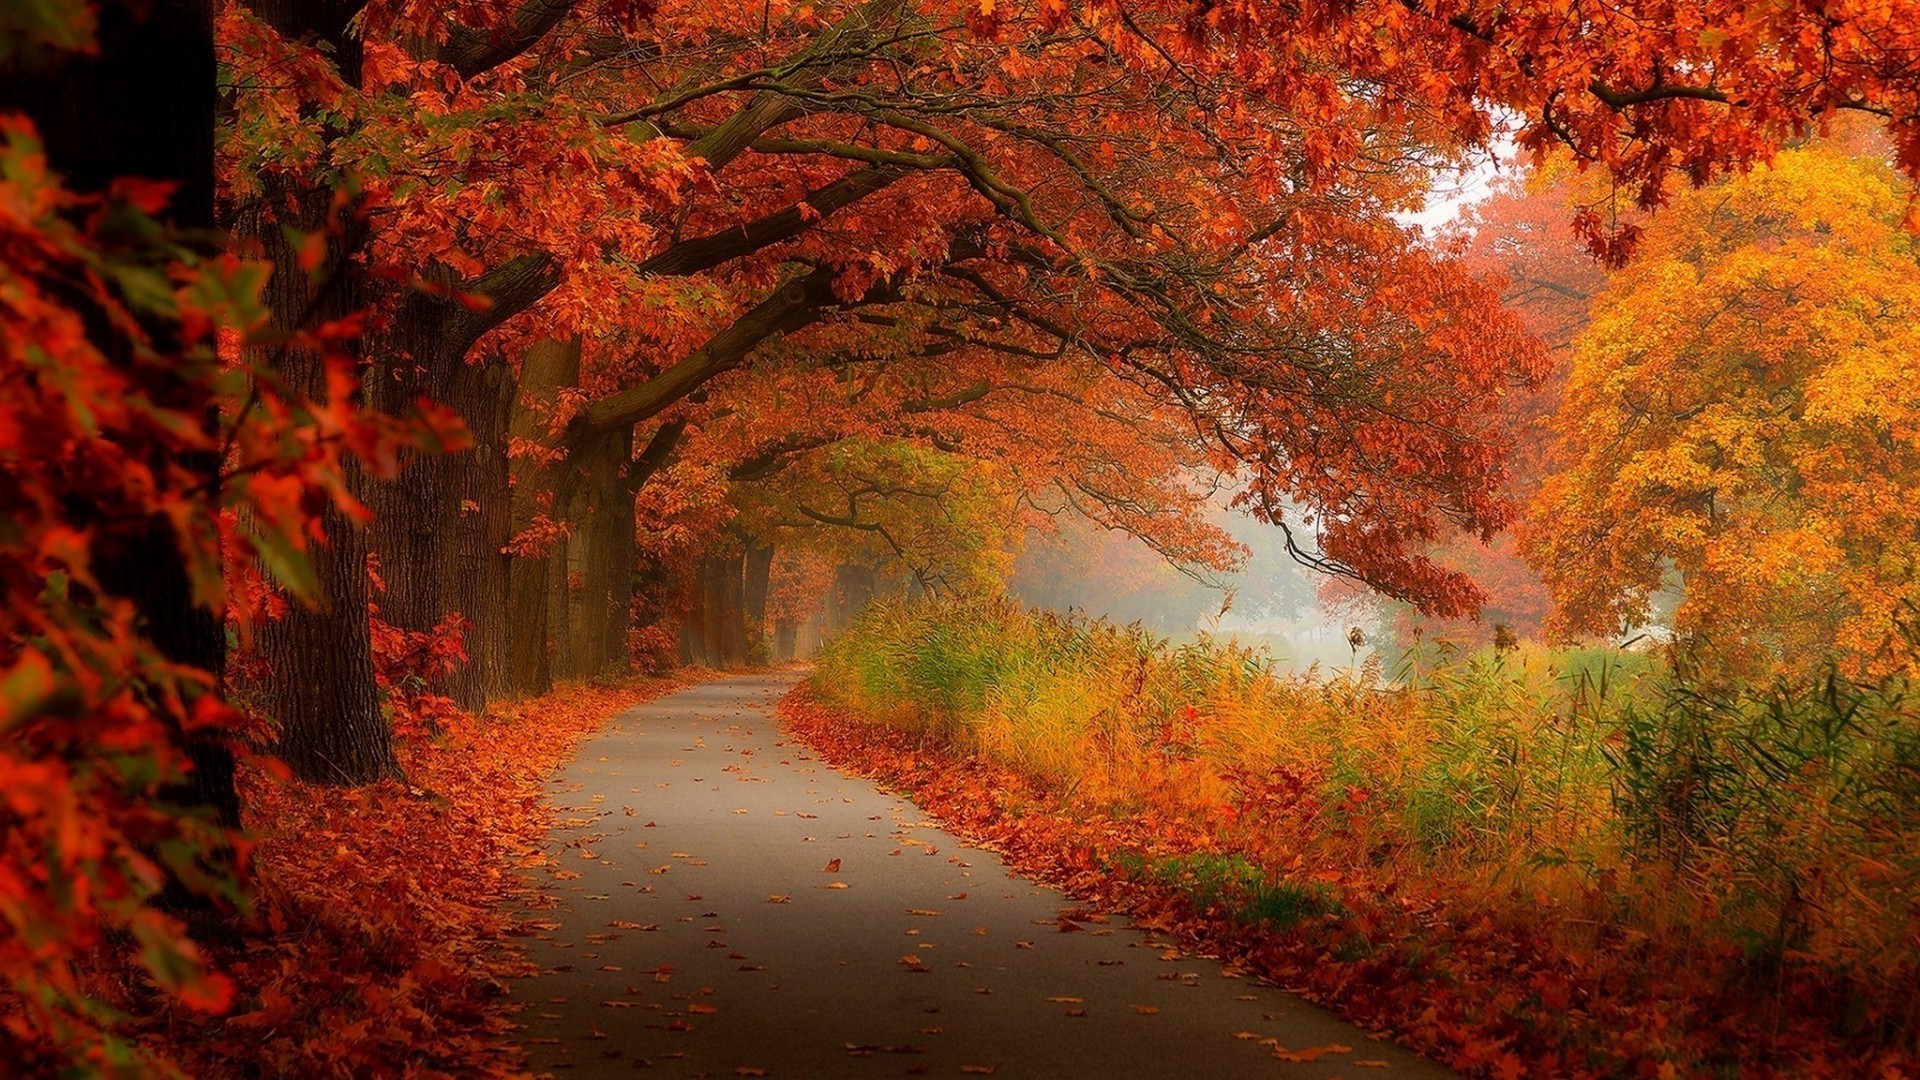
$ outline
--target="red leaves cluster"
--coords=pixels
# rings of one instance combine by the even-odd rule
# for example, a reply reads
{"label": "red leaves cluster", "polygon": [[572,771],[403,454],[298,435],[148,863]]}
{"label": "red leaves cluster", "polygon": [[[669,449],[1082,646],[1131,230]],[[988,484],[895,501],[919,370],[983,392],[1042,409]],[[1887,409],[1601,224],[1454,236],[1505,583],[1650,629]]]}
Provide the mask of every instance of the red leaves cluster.
{"label": "red leaves cluster", "polygon": [[618,710],[676,688],[670,680],[643,680],[616,687],[574,686],[476,718],[448,718],[437,736],[402,739],[398,750],[408,779],[352,790],[303,784],[257,768],[242,775],[248,827],[257,837],[258,913],[236,938],[217,945],[214,956],[238,987],[232,1012],[223,1018],[155,1008],[139,1020],[139,1042],[195,1075],[383,1075],[405,1061],[415,1070],[474,1076],[510,1076],[518,1071],[501,980],[523,969],[510,943],[518,925],[507,909],[525,887],[515,868],[534,853],[545,829],[541,784],[578,742]]}
{"label": "red leaves cluster", "polygon": [[[1841,1036],[1817,1008],[1835,989],[1796,979],[1760,986],[1727,976],[1740,965],[1732,943],[1678,945],[1639,934],[1592,930],[1581,948],[1568,945],[1570,924],[1588,921],[1541,896],[1517,896],[1492,883],[1471,887],[1434,876],[1409,877],[1397,865],[1369,870],[1363,854],[1343,869],[1315,869],[1274,838],[1304,834],[1303,820],[1343,811],[1355,820],[1354,845],[1369,843],[1355,811],[1367,793],[1353,790],[1346,808],[1324,808],[1296,783],[1243,784],[1230,806],[1204,805],[1169,792],[1178,778],[1142,779],[1132,798],[1087,795],[1088,784],[1059,789],[923,734],[872,722],[826,707],[803,687],[779,707],[784,723],[836,767],[893,785],[966,839],[1000,853],[1013,867],[1158,931],[1336,1009],[1363,1026],[1391,1030],[1404,1044],[1475,1076],[1675,1076],[1734,1062],[1749,1076],[1904,1076],[1901,1053],[1880,1040]],[[1242,855],[1287,876],[1301,876],[1338,893],[1339,911],[1280,929],[1243,923],[1222,910],[1196,910],[1188,895],[1166,879],[1125,869],[1199,854]]]}

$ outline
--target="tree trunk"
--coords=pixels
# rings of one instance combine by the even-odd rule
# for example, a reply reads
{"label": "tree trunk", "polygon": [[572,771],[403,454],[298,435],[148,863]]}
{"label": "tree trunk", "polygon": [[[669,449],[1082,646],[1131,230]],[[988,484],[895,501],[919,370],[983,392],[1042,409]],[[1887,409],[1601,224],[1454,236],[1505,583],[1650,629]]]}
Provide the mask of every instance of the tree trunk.
{"label": "tree trunk", "polygon": [[720,612],[717,620],[720,630],[720,668],[730,670],[745,667],[748,661],[747,630],[744,601],[745,553],[737,551],[724,559],[720,577],[721,591],[719,596]]}
{"label": "tree trunk", "polygon": [[821,635],[823,641],[831,640],[846,630],[872,599],[876,585],[876,575],[871,568],[854,565],[842,565],[837,568],[826,606]]}
{"label": "tree trunk", "polygon": [[766,618],[768,596],[774,551],[773,546],[749,539],[745,553],[743,611],[745,621],[746,651],[750,662],[765,663],[772,660],[773,656]]}
{"label": "tree trunk", "polygon": [[566,662],[566,648],[571,635],[570,617],[572,613],[570,608],[572,549],[576,539],[571,534],[555,544],[549,556],[547,576],[548,642],[545,661],[549,680],[571,677],[571,672]]}
{"label": "tree trunk", "polygon": [[751,661],[746,606],[746,553],[737,549],[732,552],[703,558],[698,568],[694,609],[683,627],[683,650],[689,662],[725,670],[744,667]]}
{"label": "tree trunk", "polygon": [[[326,540],[310,551],[321,594],[317,607],[296,606],[283,617],[263,624],[256,639],[269,666],[264,696],[280,730],[278,751],[301,778],[352,785],[399,774],[389,721],[382,712],[372,664],[368,615],[367,538],[364,531],[328,504],[319,515]],[[346,235],[329,237],[327,256],[317,280],[329,287],[320,301],[283,227],[310,233],[325,228],[332,190],[268,175],[260,203],[241,219],[237,232],[259,244],[272,266],[265,297],[276,327],[288,330],[345,316],[365,307],[370,292],[353,259],[364,237],[364,226],[349,223]],[[360,5],[350,0],[255,0],[248,6],[290,40],[316,40],[328,46],[344,82],[359,84],[361,45],[348,24]],[[326,393],[319,358],[297,351],[284,357],[279,372],[294,390],[320,398]],[[370,484],[350,462],[345,470],[349,489],[364,496]]]}
{"label": "tree trunk", "polygon": [[723,631],[721,625],[724,617],[727,562],[722,556],[706,556],[698,567],[694,609],[690,618],[689,658],[691,662],[716,669],[724,665]]}
{"label": "tree trunk", "polygon": [[776,619],[774,625],[774,659],[776,663],[789,663],[795,660],[799,626],[794,621],[787,619]]}
{"label": "tree trunk", "polygon": [[[563,577],[565,540],[560,538],[546,554],[513,556],[508,561],[507,661],[495,692],[504,697],[536,696],[550,690],[553,682],[550,571],[558,563]],[[547,435],[547,420],[559,391],[578,383],[581,352],[578,339],[568,342],[549,340],[536,343],[526,352],[516,393],[510,399],[509,437],[537,444]],[[509,536],[518,536],[543,515],[556,525],[564,520],[564,507],[555,505],[555,468],[524,456],[508,462],[512,485]]]}
{"label": "tree trunk", "polygon": [[[436,454],[405,452],[398,475],[369,489],[365,500],[374,514],[370,544],[385,588],[374,597],[381,620],[407,631],[432,630],[446,610],[440,595],[441,508],[450,479],[449,459]],[[362,342],[369,360],[365,391],[370,406],[388,415],[400,415],[421,399],[444,403],[449,377],[439,309],[424,296],[402,298],[387,330]]]}
{"label": "tree trunk", "polygon": [[459,706],[477,715],[486,708],[489,688],[502,682],[509,651],[511,559],[502,549],[512,535],[507,444],[514,379],[505,362],[490,362],[483,365],[462,364],[446,400],[465,418],[474,443],[472,450],[447,460],[451,482],[441,506],[440,593],[451,611],[461,612],[468,621],[467,644],[468,662],[448,677],[444,688]]}
{"label": "tree trunk", "polygon": [[554,662],[555,674],[562,677],[593,677],[622,664],[626,641],[625,626],[618,627],[618,648],[614,646],[617,593],[631,598],[632,565],[618,561],[631,550],[632,541],[620,535],[634,531],[632,501],[623,472],[631,459],[632,429],[621,429],[607,435],[570,456],[568,467],[576,471],[569,517],[575,528],[568,545],[567,634]]}

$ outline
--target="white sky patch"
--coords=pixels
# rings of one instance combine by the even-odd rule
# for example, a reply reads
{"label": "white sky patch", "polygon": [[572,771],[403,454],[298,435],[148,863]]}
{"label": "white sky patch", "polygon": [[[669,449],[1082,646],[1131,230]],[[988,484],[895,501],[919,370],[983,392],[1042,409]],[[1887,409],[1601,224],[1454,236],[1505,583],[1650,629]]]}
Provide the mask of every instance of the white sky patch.
{"label": "white sky patch", "polygon": [[1517,167],[1518,148],[1506,132],[1497,132],[1490,147],[1478,154],[1466,167],[1435,176],[1425,206],[1419,211],[1397,215],[1402,224],[1418,225],[1429,233],[1454,220],[1463,208],[1486,197],[1490,193],[1493,182],[1503,174]]}

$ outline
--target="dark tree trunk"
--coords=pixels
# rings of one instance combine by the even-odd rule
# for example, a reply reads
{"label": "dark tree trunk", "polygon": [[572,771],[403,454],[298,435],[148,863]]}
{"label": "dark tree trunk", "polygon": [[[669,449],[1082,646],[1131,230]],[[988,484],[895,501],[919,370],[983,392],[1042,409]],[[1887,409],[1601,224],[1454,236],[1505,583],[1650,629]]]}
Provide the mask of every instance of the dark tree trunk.
{"label": "dark tree trunk", "polygon": [[[77,191],[100,192],[119,176],[168,181],[175,186],[165,216],[177,228],[207,230],[214,225],[214,140],[216,76],[211,4],[194,0],[162,0],[151,4],[105,3],[99,9],[97,54],[65,57],[49,70],[8,72],[0,77],[0,107],[22,111],[34,120],[51,166]],[[169,660],[209,672],[218,691],[225,665],[225,636],[220,615],[194,602],[188,572],[168,522],[159,518],[104,530],[96,541],[94,569],[102,587],[135,603],[145,633]],[[209,810],[225,826],[240,824],[231,753],[220,740],[181,736],[193,771],[178,799]],[[164,375],[147,389],[163,406],[196,408],[199,390]],[[195,454],[180,462],[191,474],[212,480],[221,464],[215,454]],[[152,327],[160,350],[170,348],[168,327]],[[203,512],[214,513],[217,496],[209,493]],[[101,338],[108,356],[118,351],[107,337]]]}
{"label": "dark tree trunk", "polygon": [[564,662],[564,653],[571,635],[570,609],[572,549],[576,539],[571,535],[557,542],[547,560],[549,567],[547,573],[548,643],[545,664],[550,681],[571,676]]}
{"label": "dark tree trunk", "polygon": [[[279,751],[298,775],[314,781],[355,785],[399,774],[390,723],[382,711],[372,665],[368,616],[367,534],[328,504],[320,516],[326,540],[311,551],[321,596],[316,607],[295,606],[285,617],[265,623],[258,634],[259,647],[270,668],[265,689],[268,707],[280,726]],[[317,280],[326,293],[318,297],[284,228],[310,233],[324,228],[333,192],[323,185],[297,186],[279,177],[266,177],[262,203],[241,217],[239,232],[259,244],[273,269],[265,295],[276,326],[289,330],[345,316],[366,306],[371,294],[352,257],[364,237],[364,226],[349,223],[346,236],[329,237],[328,256]],[[362,46],[348,24],[362,5],[360,0],[251,0],[249,7],[288,39],[325,44],[344,82],[359,83]],[[283,359],[280,373],[295,390],[319,397],[325,392],[319,358],[296,352]],[[370,484],[351,463],[347,468],[348,487],[364,497]]]}
{"label": "dark tree trunk", "polygon": [[854,565],[842,565],[836,569],[834,581],[829,593],[821,635],[823,640],[831,640],[849,627],[853,621],[872,599],[876,586],[876,575],[871,568]]}
{"label": "dark tree trunk", "polygon": [[593,677],[621,664],[626,652],[625,627],[618,627],[618,648],[614,646],[617,593],[631,597],[632,566],[618,562],[624,552],[630,552],[632,541],[621,535],[633,533],[633,503],[624,472],[631,459],[632,429],[620,429],[571,454],[567,467],[575,472],[569,517],[574,529],[568,545],[568,587],[566,591],[566,633],[553,664],[557,677]]}
{"label": "dark tree trunk", "polygon": [[694,608],[683,628],[683,650],[690,662],[721,669],[732,669],[746,666],[750,660],[745,600],[747,555],[737,549],[727,554],[707,556],[699,564]]}
{"label": "dark tree trunk", "polygon": [[730,561],[722,556],[709,556],[702,559],[698,573],[698,584],[693,623],[698,636],[695,640],[695,662],[713,668],[725,667],[724,624],[726,616],[726,586]]}
{"label": "dark tree trunk", "polygon": [[[369,489],[365,499],[373,513],[370,545],[385,589],[374,597],[381,620],[408,631],[432,630],[446,610],[440,595],[441,506],[451,479],[447,456],[406,452],[398,475]],[[444,403],[450,378],[440,307],[424,296],[410,296],[400,302],[386,331],[363,342],[369,360],[365,391],[369,405],[380,412],[399,416],[420,399]]]}
{"label": "dark tree trunk", "polygon": [[730,670],[746,666],[748,661],[747,632],[744,604],[745,552],[735,552],[724,560],[720,579],[721,591],[719,596],[720,612],[717,622],[720,629],[720,668]]}
{"label": "dark tree trunk", "polygon": [[774,550],[771,545],[749,540],[745,554],[743,607],[747,655],[751,661],[765,663],[773,658],[766,620],[766,613]]}
{"label": "dark tree trunk", "polygon": [[[565,540],[560,540],[546,555],[509,557],[507,659],[496,693],[504,697],[536,696],[551,689],[553,680],[552,655],[554,636],[549,616],[552,607],[550,567],[565,568]],[[518,387],[510,399],[509,435],[532,443],[541,441],[547,433],[547,418],[560,390],[574,385],[579,378],[580,343],[548,340],[534,344],[524,357]],[[563,521],[565,508],[555,502],[555,469],[531,458],[518,458],[509,462],[512,486],[509,535],[523,533],[542,514],[555,523]]]}
{"label": "dark tree trunk", "polygon": [[468,621],[467,646],[469,661],[446,680],[446,692],[464,709],[477,714],[486,708],[490,688],[504,681],[502,673],[508,662],[510,613],[510,558],[502,549],[512,535],[507,446],[510,407],[514,390],[512,374],[502,361],[462,366],[446,400],[465,418],[474,443],[471,451],[448,460],[451,483],[442,504],[441,594],[451,610],[461,612]]}

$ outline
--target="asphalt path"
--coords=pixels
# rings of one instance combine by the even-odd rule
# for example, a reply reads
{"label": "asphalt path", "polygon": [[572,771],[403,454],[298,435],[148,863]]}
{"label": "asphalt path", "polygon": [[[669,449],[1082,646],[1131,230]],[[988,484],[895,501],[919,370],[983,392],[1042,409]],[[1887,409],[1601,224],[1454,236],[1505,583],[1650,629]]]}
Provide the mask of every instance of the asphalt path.
{"label": "asphalt path", "polygon": [[536,1070],[559,1076],[806,1077],[969,1076],[1118,1080],[1169,1077],[1385,1078],[1444,1077],[1452,1074],[1294,997],[1113,919],[1089,918],[1068,896],[1009,872],[997,857],[944,832],[905,798],[835,771],[780,729],[771,709],[799,674],[771,671],[702,684],[621,713],[552,779],[551,890],[558,906],[534,913],[542,932],[528,944],[539,975],[515,983],[524,1043]]}

